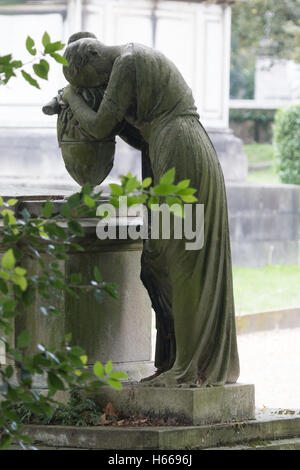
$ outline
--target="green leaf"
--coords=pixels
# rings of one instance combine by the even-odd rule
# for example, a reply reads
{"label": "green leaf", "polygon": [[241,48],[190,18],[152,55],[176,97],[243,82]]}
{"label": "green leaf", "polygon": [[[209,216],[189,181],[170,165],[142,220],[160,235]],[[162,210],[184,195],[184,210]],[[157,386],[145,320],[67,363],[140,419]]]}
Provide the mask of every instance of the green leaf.
{"label": "green leaf", "polygon": [[18,201],[17,199],[10,199],[6,201],[9,206],[11,206],[15,205]]}
{"label": "green leaf", "polygon": [[88,360],[88,356],[84,355],[80,356],[80,359],[84,365],[86,364]]}
{"label": "green leaf", "polygon": [[0,206],[4,205],[3,204],[3,199],[0,195]]}
{"label": "green leaf", "polygon": [[182,196],[193,195],[197,190],[193,188],[187,188],[185,189],[181,189],[175,194]]}
{"label": "green leaf", "polygon": [[17,346],[18,348],[22,348],[26,347],[30,343],[31,335],[29,331],[28,330],[24,330],[18,335],[17,340]]}
{"label": "green leaf", "polygon": [[41,210],[43,217],[47,219],[50,218],[53,212],[54,208],[54,204],[50,201],[46,201],[46,203],[42,206]]}
{"label": "green leaf", "polygon": [[93,271],[95,279],[99,282],[102,282],[102,277],[98,267],[96,266],[95,265]]}
{"label": "green leaf", "polygon": [[111,360],[107,362],[105,366],[105,373],[108,375],[110,375],[111,371],[112,373],[113,368],[113,364]]}
{"label": "green leaf", "polygon": [[41,59],[39,63],[40,64],[35,64],[33,65],[33,69],[36,75],[41,78],[45,80],[48,80],[49,65],[47,61],[43,59]]}
{"label": "green leaf", "polygon": [[7,449],[10,445],[12,441],[12,437],[8,434],[4,434],[1,439],[0,442],[0,450],[2,450]]}
{"label": "green leaf", "polygon": [[183,201],[183,202],[188,203],[192,203],[197,201],[198,200],[195,196],[191,195],[186,195],[188,196],[181,196],[181,197]]}
{"label": "green leaf", "polygon": [[23,65],[22,61],[18,60],[15,60],[11,62],[10,65],[13,68],[19,68],[23,66]]}
{"label": "green leaf", "polygon": [[172,185],[174,181],[175,177],[175,168],[172,168],[163,175],[160,179],[160,185]]}
{"label": "green leaf", "polygon": [[170,184],[159,184],[154,187],[153,190],[154,193],[159,196],[165,196],[174,194],[177,190],[177,186]]}
{"label": "green leaf", "polygon": [[92,191],[92,188],[90,184],[88,183],[86,183],[81,189],[82,194],[84,194],[91,195]]}
{"label": "green leaf", "polygon": [[142,188],[146,188],[150,186],[152,182],[152,178],[150,177],[146,178],[145,178],[142,183]]}
{"label": "green leaf", "polygon": [[85,235],[84,234],[82,227],[77,221],[73,220],[69,222],[68,221],[68,226],[71,231],[74,235],[81,236]]}
{"label": "green leaf", "polygon": [[52,54],[50,53],[55,53],[55,52],[64,48],[65,44],[61,43],[61,41],[57,41],[52,43],[51,42],[46,45],[45,48],[44,52],[47,54],[47,53]]}
{"label": "green leaf", "polygon": [[118,379],[116,380],[124,379],[128,378],[128,375],[127,374],[120,371],[115,371],[110,374],[110,378],[113,379]]}
{"label": "green leaf", "polygon": [[120,196],[124,194],[123,188],[119,185],[115,184],[111,184],[109,185],[111,189],[111,195],[114,196]]}
{"label": "green leaf", "polygon": [[36,48],[34,48],[35,43],[33,39],[29,36],[28,36],[26,40],[26,48],[30,54],[34,56],[37,52]]}
{"label": "green leaf", "polygon": [[14,268],[16,261],[13,251],[10,247],[4,254],[1,261],[1,264],[4,269],[11,270]]}
{"label": "green leaf", "polygon": [[5,370],[5,374],[8,379],[9,379],[13,376],[14,370],[12,366],[10,365],[8,365]]}
{"label": "green leaf", "polygon": [[25,80],[31,85],[39,89],[40,89],[40,87],[37,81],[28,73],[23,70],[21,72]]}
{"label": "green leaf", "polygon": [[126,184],[126,192],[129,193],[130,193],[136,189],[140,186],[140,182],[138,181],[136,177],[133,177],[128,180]]}
{"label": "green leaf", "polygon": [[190,180],[188,179],[184,180],[183,180],[178,183],[177,186],[180,189],[185,189],[189,186],[190,182]]}
{"label": "green leaf", "polygon": [[139,204],[145,204],[147,201],[149,196],[146,194],[141,194],[138,196]]}
{"label": "green leaf", "polygon": [[0,278],[5,280],[6,281],[10,279],[11,275],[8,273],[4,271],[0,271]]}
{"label": "green leaf", "polygon": [[56,62],[61,64],[65,66],[68,66],[69,64],[66,58],[63,56],[55,52],[51,53],[50,55]]}
{"label": "green leaf", "polygon": [[114,284],[108,283],[104,283],[104,286],[103,284],[102,289],[112,297],[115,299],[118,299],[118,293],[116,289],[116,285]]}
{"label": "green leaf", "polygon": [[148,201],[148,207],[152,210],[157,210],[153,208],[152,209],[152,205],[157,205],[159,204],[159,200],[158,197],[154,196],[151,196]]}
{"label": "green leaf", "polygon": [[173,206],[171,205],[177,204],[181,205],[182,203],[180,199],[174,196],[171,196],[166,198],[166,202],[168,206]]}
{"label": "green leaf", "polygon": [[13,274],[12,277],[12,281],[21,288],[22,291],[25,291],[27,288],[27,281],[25,277],[24,276],[20,276],[16,274]]}
{"label": "green leaf", "polygon": [[8,289],[7,285],[4,280],[0,278],[0,291],[4,294],[6,295],[8,293]]}
{"label": "green leaf", "polygon": [[11,225],[16,225],[16,219],[12,210],[8,209],[5,209],[1,212],[5,219],[6,219],[5,216],[7,216],[8,224]]}
{"label": "green leaf", "polygon": [[15,311],[18,304],[18,301],[17,301],[12,298],[9,298],[5,299],[1,302],[2,304],[3,311],[6,313],[10,313]]}
{"label": "green leaf", "polygon": [[69,203],[64,203],[61,208],[61,214],[65,217],[70,217],[71,211],[71,209],[69,205],[67,204]]}
{"label": "green leaf", "polygon": [[51,42],[49,34],[46,31],[43,35],[42,39],[42,43],[45,48],[50,42]]}
{"label": "green leaf", "polygon": [[118,381],[113,379],[108,379],[107,381],[108,385],[109,385],[113,388],[117,390],[122,390],[123,387],[121,382]]}
{"label": "green leaf", "polygon": [[89,196],[90,195],[84,194],[84,202],[87,206],[91,208],[95,207],[95,203],[94,199]]}
{"label": "green leaf", "polygon": [[104,368],[102,364],[98,361],[94,364],[93,370],[95,375],[100,378],[104,378]]}
{"label": "green leaf", "polygon": [[16,267],[15,269],[15,273],[20,276],[24,276],[26,274],[27,270],[23,268],[19,267]]}
{"label": "green leaf", "polygon": [[56,374],[52,372],[48,372],[48,376],[47,381],[48,384],[50,389],[56,390],[60,390],[64,391],[65,389],[64,383],[63,382]]}
{"label": "green leaf", "polygon": [[12,56],[13,55],[9,54],[5,56],[0,56],[0,65],[7,64],[9,64],[12,58]]}

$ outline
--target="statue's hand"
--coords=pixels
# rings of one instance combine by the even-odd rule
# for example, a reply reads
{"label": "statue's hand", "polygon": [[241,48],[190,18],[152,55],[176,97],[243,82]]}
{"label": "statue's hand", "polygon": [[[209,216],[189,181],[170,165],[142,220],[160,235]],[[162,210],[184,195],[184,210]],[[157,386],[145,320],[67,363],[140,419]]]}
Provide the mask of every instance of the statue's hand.
{"label": "statue's hand", "polygon": [[64,89],[63,93],[61,97],[64,102],[68,104],[69,103],[69,99],[71,95],[76,94],[76,93],[72,86],[71,85],[67,85]]}

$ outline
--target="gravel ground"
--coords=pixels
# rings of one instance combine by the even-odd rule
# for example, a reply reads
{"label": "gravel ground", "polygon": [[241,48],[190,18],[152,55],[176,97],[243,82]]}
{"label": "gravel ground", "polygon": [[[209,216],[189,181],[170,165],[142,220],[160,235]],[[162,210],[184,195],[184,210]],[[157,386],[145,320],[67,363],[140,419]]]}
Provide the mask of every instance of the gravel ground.
{"label": "gravel ground", "polygon": [[251,383],[255,384],[256,405],[259,409],[265,406],[269,408],[285,408],[300,409],[300,328],[293,329],[285,329],[245,334],[238,336],[238,342],[240,359],[241,371],[239,382],[244,383]]}

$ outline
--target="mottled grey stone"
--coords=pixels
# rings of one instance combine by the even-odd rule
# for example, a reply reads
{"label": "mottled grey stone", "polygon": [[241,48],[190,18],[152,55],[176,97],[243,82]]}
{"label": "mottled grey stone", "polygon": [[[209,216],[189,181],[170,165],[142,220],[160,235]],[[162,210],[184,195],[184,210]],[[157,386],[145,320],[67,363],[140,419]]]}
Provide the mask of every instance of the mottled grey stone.
{"label": "mottled grey stone", "polygon": [[234,446],[243,443],[256,443],[266,441],[291,439],[300,439],[300,418],[293,416],[283,417],[279,415],[272,416],[266,411],[263,418],[242,422],[195,426],[154,426],[150,427],[104,426],[80,428],[71,426],[48,426],[36,425],[26,426],[25,431],[34,441],[42,445],[60,448],[99,449],[108,449],[114,451],[123,449],[132,450],[151,450],[166,449],[175,450],[204,449],[222,446]]}
{"label": "mottled grey stone", "polygon": [[232,257],[234,266],[247,267],[262,267],[268,264],[299,264],[300,222],[300,187],[296,185],[258,185],[246,183],[242,184],[228,184],[226,188],[228,199]]}
{"label": "mottled grey stone", "polygon": [[180,388],[173,388],[145,387],[138,385],[125,385],[121,392],[107,387],[103,387],[92,396],[98,404],[104,408],[107,403],[111,402],[116,412],[121,416],[127,417],[134,416],[157,418],[162,418],[168,421],[174,421],[180,424],[191,424],[198,425],[235,420],[246,420],[254,418],[254,385],[232,384],[228,384],[224,386],[193,388],[184,387]]}

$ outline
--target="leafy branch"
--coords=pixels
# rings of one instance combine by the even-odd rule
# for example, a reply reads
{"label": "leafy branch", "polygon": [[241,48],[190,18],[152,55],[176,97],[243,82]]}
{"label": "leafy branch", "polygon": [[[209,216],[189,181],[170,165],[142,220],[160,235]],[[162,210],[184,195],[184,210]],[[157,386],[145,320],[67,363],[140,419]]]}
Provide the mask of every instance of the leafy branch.
{"label": "leafy branch", "polygon": [[[65,44],[59,41],[53,42],[52,43],[49,35],[46,31],[42,37],[42,50],[38,51],[34,40],[29,35],[27,38],[25,43],[27,51],[33,59],[25,63],[20,60],[13,59],[12,54],[8,54],[4,56],[0,56],[0,85],[6,85],[12,77],[17,77],[17,73],[20,71],[23,78],[32,86],[39,88],[41,87],[35,77],[32,74],[41,79],[48,80],[48,75],[50,68],[49,62],[45,57],[50,57],[60,64],[67,66],[68,64],[67,60],[60,54],[57,52],[64,48]],[[29,65],[33,63],[31,72],[25,70],[25,67]]]}

